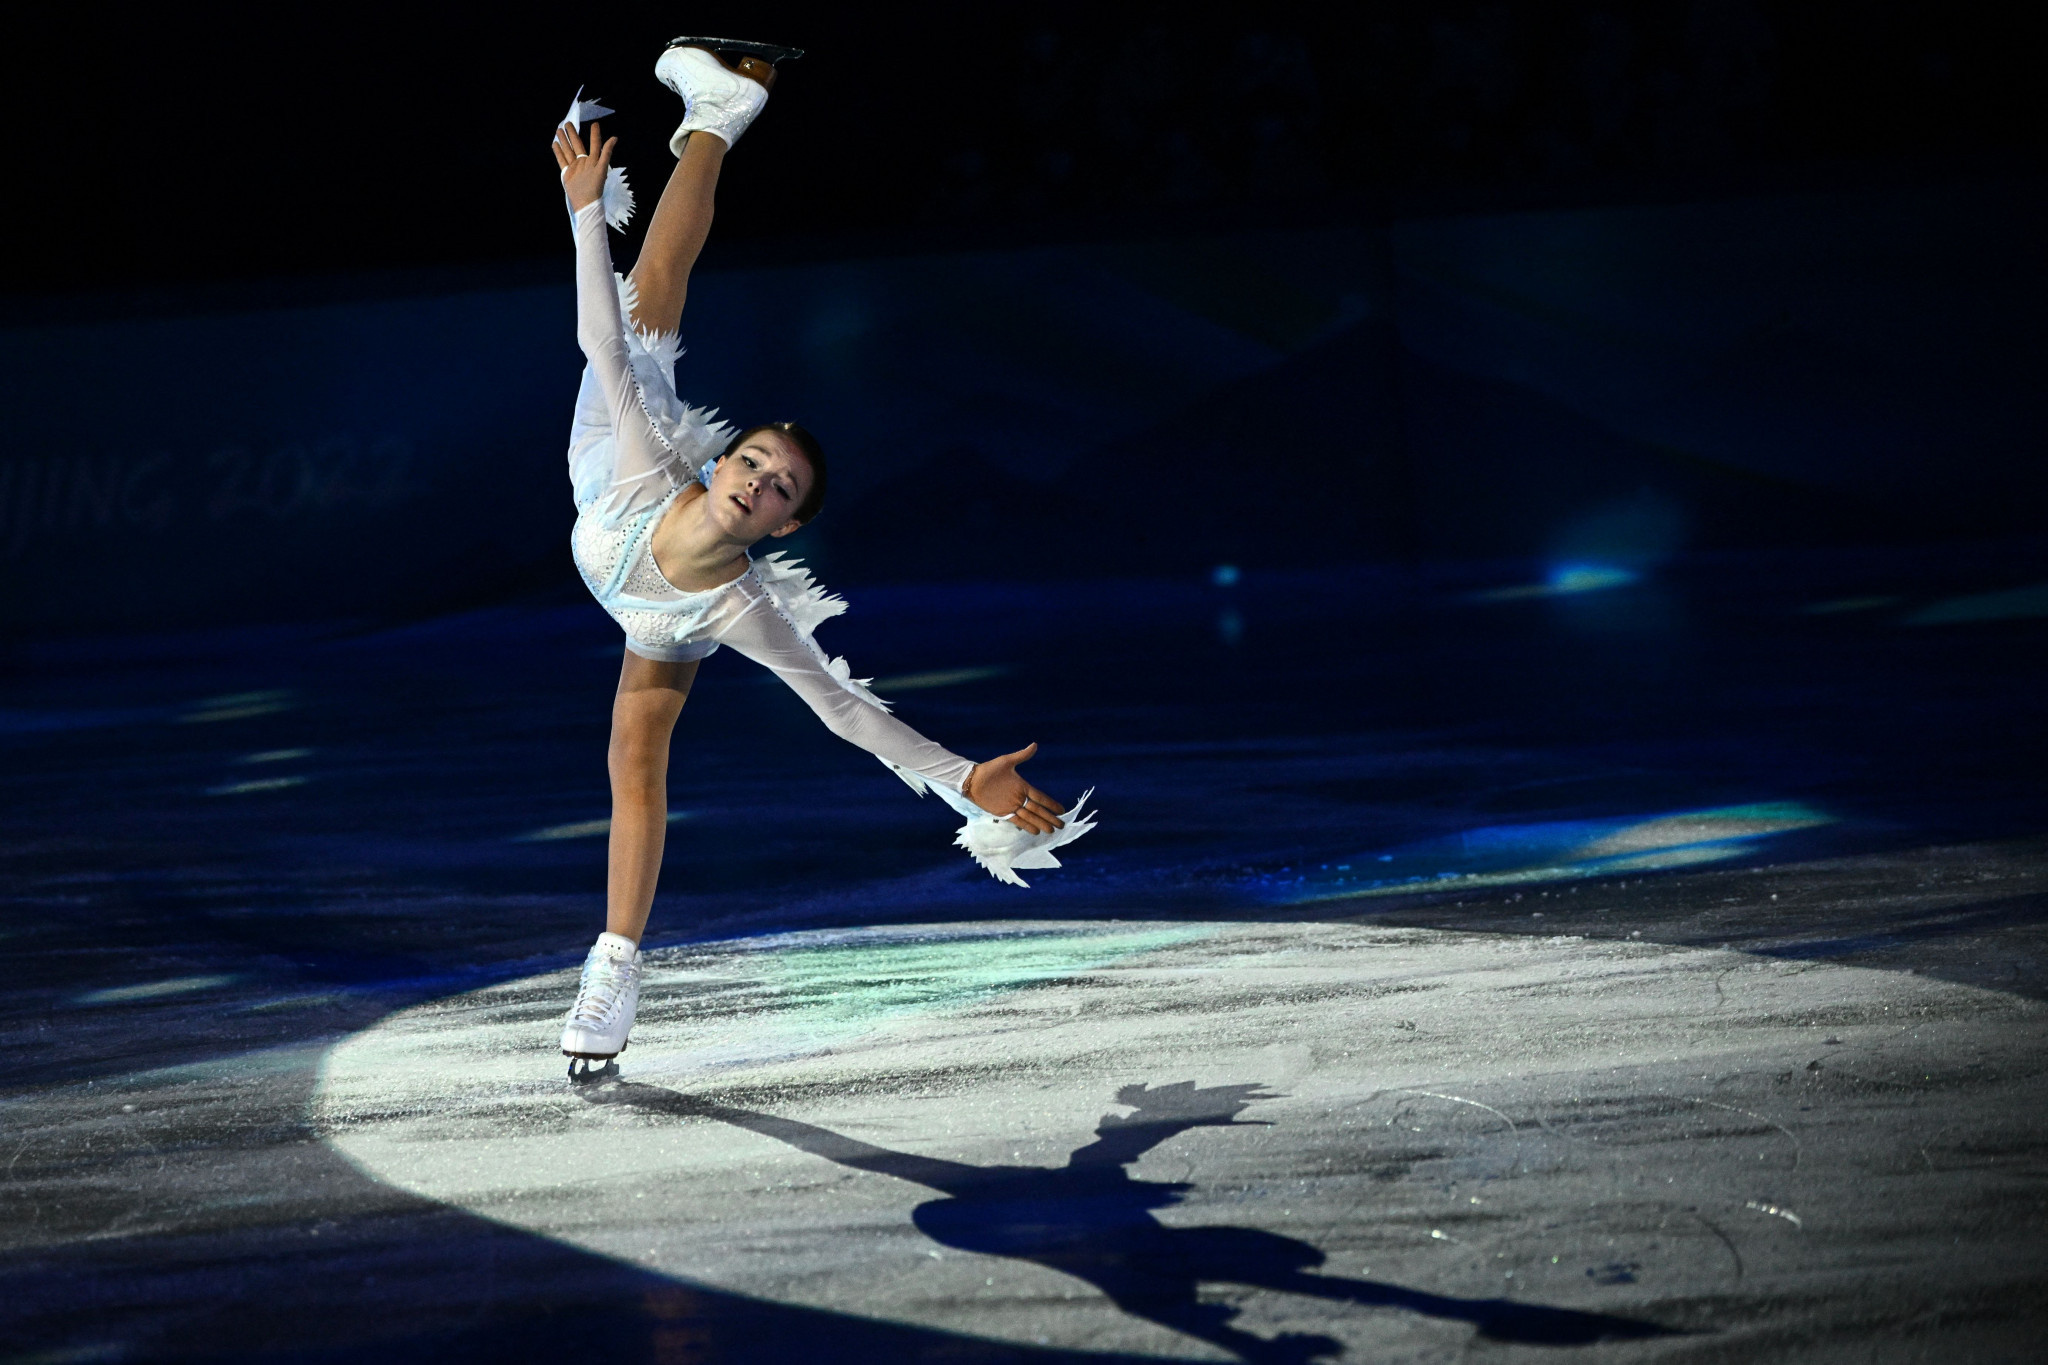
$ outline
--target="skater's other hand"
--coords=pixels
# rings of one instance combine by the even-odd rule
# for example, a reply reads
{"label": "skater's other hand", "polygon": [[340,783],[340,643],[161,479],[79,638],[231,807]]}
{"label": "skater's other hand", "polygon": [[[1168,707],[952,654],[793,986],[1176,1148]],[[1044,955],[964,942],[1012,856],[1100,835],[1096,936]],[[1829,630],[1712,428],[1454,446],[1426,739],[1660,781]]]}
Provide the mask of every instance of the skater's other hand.
{"label": "skater's other hand", "polygon": [[588,146],[572,125],[565,122],[558,127],[551,147],[561,172],[562,183],[573,210],[579,210],[601,199],[616,138],[602,139],[599,122],[591,121]]}
{"label": "skater's other hand", "polygon": [[1068,808],[1030,784],[1017,773],[1016,768],[1035,754],[1038,747],[1035,742],[1021,750],[977,764],[968,777],[963,793],[979,807],[1033,833],[1046,834],[1065,826],[1057,817]]}

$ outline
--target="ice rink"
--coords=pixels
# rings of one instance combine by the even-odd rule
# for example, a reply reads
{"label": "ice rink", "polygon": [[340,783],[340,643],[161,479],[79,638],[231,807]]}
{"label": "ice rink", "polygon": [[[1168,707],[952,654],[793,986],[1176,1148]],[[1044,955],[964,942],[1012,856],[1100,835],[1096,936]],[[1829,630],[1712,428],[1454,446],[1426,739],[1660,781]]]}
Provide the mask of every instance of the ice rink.
{"label": "ice rink", "polygon": [[399,628],[163,637],[138,656],[80,641],[24,656],[6,683],[7,1031],[4,1360],[539,1358],[655,1361],[1942,1360],[2027,1359],[2044,1324],[2047,981],[2036,551],[1980,558],[1834,555],[1699,559],[1645,581],[1558,585],[1489,569],[1001,589],[874,590],[832,632],[909,720],[971,754],[1038,738],[1037,782],[1065,796],[1094,784],[1103,824],[1025,891],[996,885],[947,846],[952,823],[732,660],[712,660],[679,729],[671,842],[639,1026],[615,1083],[570,1087],[554,1039],[602,902],[604,714],[617,648],[592,607],[545,601]]}

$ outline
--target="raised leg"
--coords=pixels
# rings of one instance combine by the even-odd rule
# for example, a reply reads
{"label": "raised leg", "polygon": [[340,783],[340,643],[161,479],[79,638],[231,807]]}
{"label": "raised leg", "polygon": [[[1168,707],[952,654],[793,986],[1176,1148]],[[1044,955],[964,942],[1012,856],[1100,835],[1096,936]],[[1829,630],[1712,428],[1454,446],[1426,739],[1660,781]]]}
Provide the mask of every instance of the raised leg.
{"label": "raised leg", "polygon": [[713,217],[716,185],[727,146],[715,133],[691,133],[649,222],[647,233],[630,276],[639,294],[634,323],[644,331],[675,331],[684,309],[689,275],[707,239]]}
{"label": "raised leg", "polygon": [[638,942],[644,931],[660,871],[667,823],[666,779],[671,735],[698,669],[698,662],[668,663],[647,660],[627,650],[614,703],[609,759],[612,795],[607,892],[607,930]]}

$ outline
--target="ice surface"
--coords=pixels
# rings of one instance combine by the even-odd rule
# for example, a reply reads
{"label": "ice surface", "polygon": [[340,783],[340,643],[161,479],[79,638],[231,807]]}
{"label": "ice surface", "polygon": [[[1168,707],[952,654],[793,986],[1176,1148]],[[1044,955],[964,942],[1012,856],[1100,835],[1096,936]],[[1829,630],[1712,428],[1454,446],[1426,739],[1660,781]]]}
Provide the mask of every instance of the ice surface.
{"label": "ice surface", "polygon": [[[380,1182],[664,1275],[748,1296],[1000,1340],[1189,1359],[1228,1359],[1294,1332],[1327,1336],[1365,1359],[1412,1358],[1469,1336],[1643,1338],[1700,1325],[1695,1300],[1764,1275],[1806,1283],[1811,1244],[1848,1220],[1893,1141],[1862,1124],[1875,1088],[1899,1084],[1938,1029],[1952,1046],[2039,1021],[2040,1006],[1964,986],[1890,973],[1655,944],[1314,923],[956,925],[787,935],[656,952],[622,1085],[576,1092],[553,1073],[551,1032],[575,982],[561,970],[404,1010],[333,1048],[313,1110],[326,1141]],[[1188,1308],[1200,1292],[1239,1309],[1233,1324]],[[1129,1274],[1159,1291],[1133,1306]],[[1176,1119],[1146,1095],[1181,1095]],[[1823,1029],[1843,1042],[1818,1063]],[[1182,1123],[1206,1095],[1222,1107]],[[1878,1223],[1913,1222],[1908,1206]]]}

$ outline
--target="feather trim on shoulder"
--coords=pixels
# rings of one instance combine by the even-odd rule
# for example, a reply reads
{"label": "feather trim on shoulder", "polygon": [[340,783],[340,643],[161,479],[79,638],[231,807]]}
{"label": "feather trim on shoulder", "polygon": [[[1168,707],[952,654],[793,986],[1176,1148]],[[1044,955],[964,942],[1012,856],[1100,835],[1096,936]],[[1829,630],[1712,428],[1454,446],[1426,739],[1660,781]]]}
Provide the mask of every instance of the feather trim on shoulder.
{"label": "feather trim on shoulder", "polygon": [[867,688],[871,679],[853,679],[848,661],[843,657],[829,657],[816,642],[814,632],[820,624],[847,611],[846,599],[823,588],[800,562],[779,551],[754,561],[754,574],[775,604],[824,665],[826,671],[841,687],[887,713],[892,705]]}
{"label": "feather trim on shoulder", "polygon": [[843,614],[849,607],[844,598],[823,588],[801,561],[789,559],[785,552],[777,551],[755,561],[755,574],[800,631],[809,636],[821,622]]}

